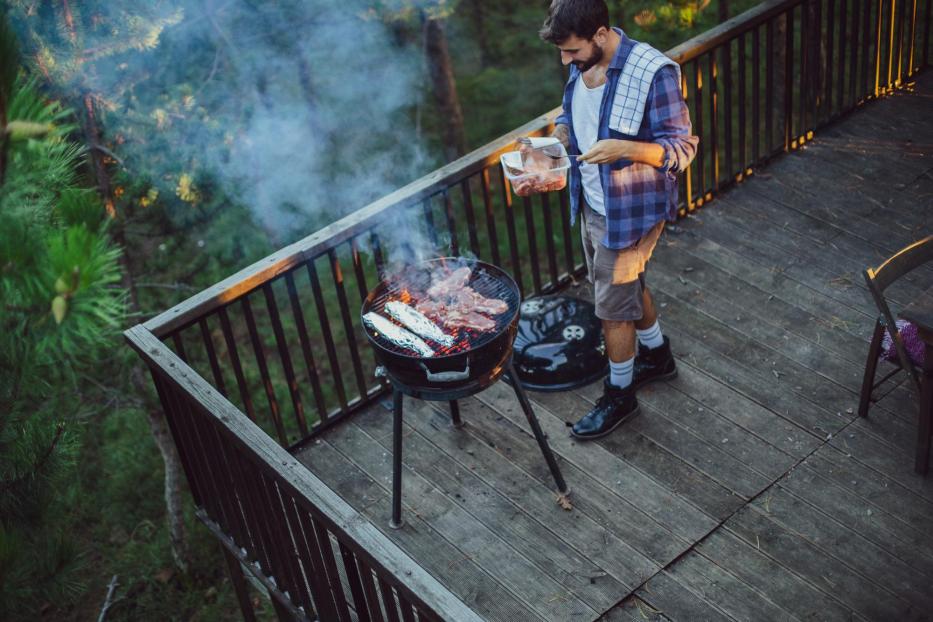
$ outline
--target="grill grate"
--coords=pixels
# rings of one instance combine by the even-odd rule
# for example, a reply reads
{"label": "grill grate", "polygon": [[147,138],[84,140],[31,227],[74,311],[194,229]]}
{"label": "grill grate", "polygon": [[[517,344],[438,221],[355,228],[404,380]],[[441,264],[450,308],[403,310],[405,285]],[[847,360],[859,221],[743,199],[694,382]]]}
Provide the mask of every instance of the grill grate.
{"label": "grill grate", "polygon": [[[479,347],[490,341],[507,328],[521,301],[510,280],[489,272],[485,267],[453,262],[444,262],[439,265],[429,261],[430,267],[422,265],[412,267],[380,283],[376,288],[381,290],[373,299],[369,309],[391,319],[384,309],[386,302],[398,300],[413,307],[422,301],[430,298],[425,292],[438,275],[442,277],[464,265],[474,267],[467,285],[483,297],[503,300],[508,306],[508,310],[495,316],[485,315],[496,322],[495,328],[487,331],[480,331],[466,327],[450,328],[442,326],[444,332],[454,337],[454,343],[447,347],[423,337],[435,352],[435,358],[447,355],[462,353]],[[379,344],[388,350],[400,354],[411,355],[411,351],[386,339],[368,327],[364,327],[368,334],[375,337]]]}

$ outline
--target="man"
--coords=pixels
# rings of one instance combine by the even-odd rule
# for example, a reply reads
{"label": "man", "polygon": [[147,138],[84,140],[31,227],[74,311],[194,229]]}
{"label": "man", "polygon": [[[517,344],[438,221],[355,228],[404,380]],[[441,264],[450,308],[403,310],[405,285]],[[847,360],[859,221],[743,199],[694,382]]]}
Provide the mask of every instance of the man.
{"label": "man", "polygon": [[554,134],[572,154],[581,154],[571,169],[570,192],[573,221],[579,213],[589,279],[594,284],[596,315],[602,322],[610,368],[604,392],[593,409],[573,425],[571,435],[586,440],[603,437],[638,412],[635,390],[647,383],[677,375],[668,337],[661,333],[653,300],[645,284],[644,270],[666,221],[676,218],[677,190],[676,174],[686,168],[694,157],[698,139],[692,135],[689,114],[681,93],[679,66],[655,49],[627,38],[621,29],[609,27],[608,8],[603,0],[553,0],[539,36],[559,48],[563,65],[572,64],[563,97],[563,113],[557,118]]}

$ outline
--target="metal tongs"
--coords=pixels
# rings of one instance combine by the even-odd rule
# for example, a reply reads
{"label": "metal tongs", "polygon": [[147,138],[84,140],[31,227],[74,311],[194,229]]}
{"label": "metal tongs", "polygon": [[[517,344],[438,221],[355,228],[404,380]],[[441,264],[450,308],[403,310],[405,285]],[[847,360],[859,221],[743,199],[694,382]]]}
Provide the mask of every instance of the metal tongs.
{"label": "metal tongs", "polygon": [[[563,153],[560,142],[536,148],[532,147],[532,143],[529,137],[520,137],[515,141],[521,145],[531,147],[535,152],[546,156],[555,160],[561,160],[564,158],[578,158],[576,154],[572,155]],[[522,157],[523,167],[525,163],[525,153],[523,152]]]}

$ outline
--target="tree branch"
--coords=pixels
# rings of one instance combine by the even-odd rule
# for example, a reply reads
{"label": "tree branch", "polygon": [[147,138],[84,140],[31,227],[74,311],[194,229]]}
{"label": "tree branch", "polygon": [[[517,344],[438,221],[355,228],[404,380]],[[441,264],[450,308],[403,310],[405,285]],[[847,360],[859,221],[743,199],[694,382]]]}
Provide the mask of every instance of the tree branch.
{"label": "tree branch", "polygon": [[120,166],[125,168],[125,164],[122,158],[117,155],[111,150],[104,146],[100,144],[89,144],[89,149],[95,149],[114,159],[114,160],[120,164]]}
{"label": "tree branch", "polygon": [[117,581],[117,575],[114,575],[108,585],[108,589],[107,594],[98,618],[98,622],[104,622],[108,610],[113,603],[112,597],[118,584]]}

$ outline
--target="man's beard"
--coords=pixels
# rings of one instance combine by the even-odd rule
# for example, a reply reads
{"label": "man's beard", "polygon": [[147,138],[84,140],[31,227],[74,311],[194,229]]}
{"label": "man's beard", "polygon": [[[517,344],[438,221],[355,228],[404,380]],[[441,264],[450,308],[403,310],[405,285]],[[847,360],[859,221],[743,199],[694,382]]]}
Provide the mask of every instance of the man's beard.
{"label": "man's beard", "polygon": [[593,47],[594,49],[590,57],[584,61],[573,61],[573,64],[577,67],[580,72],[584,72],[591,68],[601,61],[603,57],[603,50],[598,46],[594,44]]}

